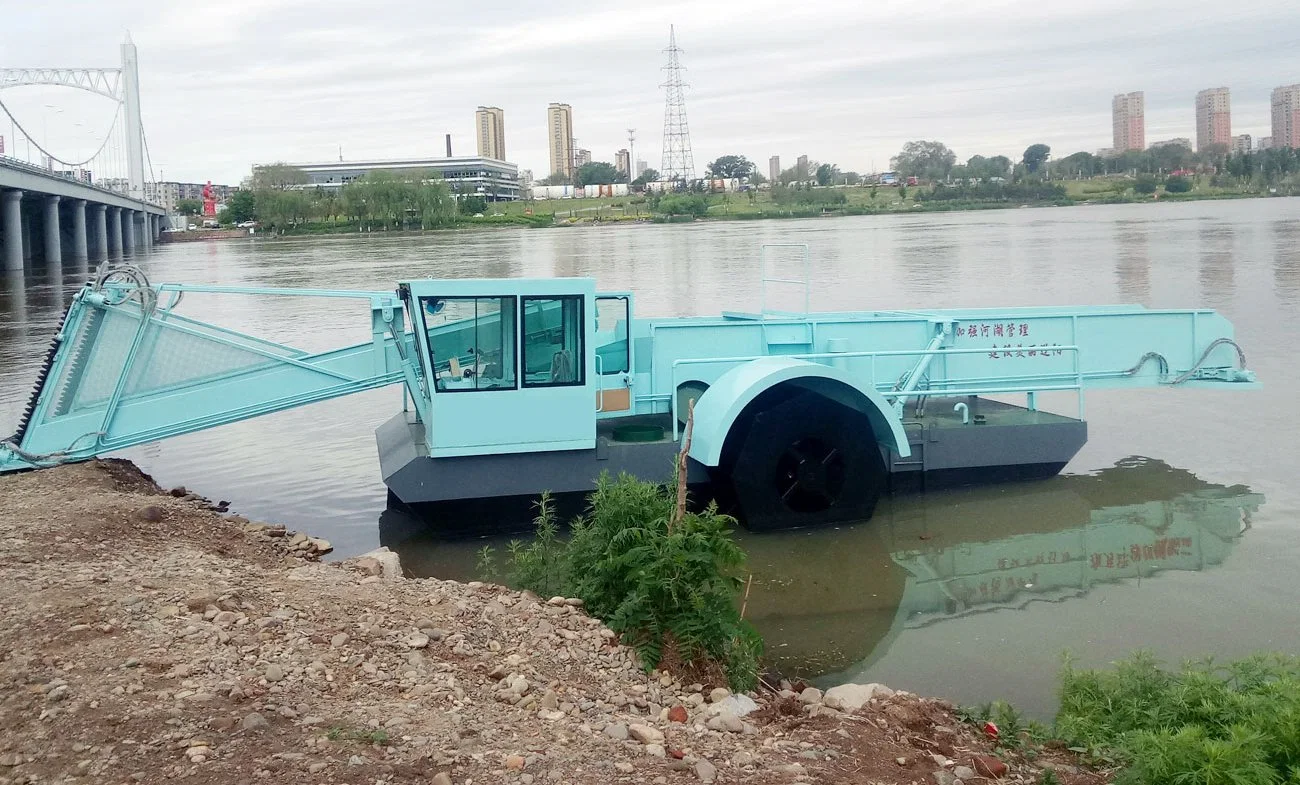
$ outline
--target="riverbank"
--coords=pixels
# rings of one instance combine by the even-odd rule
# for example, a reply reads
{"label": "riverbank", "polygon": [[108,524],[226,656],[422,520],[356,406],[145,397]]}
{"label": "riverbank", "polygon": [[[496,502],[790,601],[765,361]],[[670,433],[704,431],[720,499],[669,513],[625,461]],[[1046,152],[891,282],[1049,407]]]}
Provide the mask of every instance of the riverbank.
{"label": "riverbank", "polygon": [[1101,785],[1108,777],[1084,769],[1058,749],[1032,757],[1002,746],[955,717],[951,704],[868,685],[731,696],[716,685],[680,684],[669,673],[642,673],[635,655],[572,601],[541,598],[489,584],[403,578],[395,554],[384,552],[332,564],[319,563],[326,542],[219,512],[222,507],[182,491],[164,492],[128,462],[96,461],[0,478],[0,619],[0,681],[7,685],[0,713],[0,785],[35,782],[223,783],[264,780],[280,783],[672,783],[705,782],[928,783],[950,785],[971,780],[1039,783],[1048,768],[1061,785]]}
{"label": "riverbank", "polygon": [[[1004,198],[1000,199],[936,198],[928,189],[888,188],[872,189],[850,188],[802,191],[799,199],[776,203],[769,193],[690,195],[675,197],[678,205],[668,209],[647,194],[620,197],[492,203],[484,215],[459,216],[454,224],[428,231],[495,229],[511,227],[539,228],[662,223],[762,220],[978,211],[1028,208],[1261,199],[1288,195],[1247,192],[1206,186],[1186,193],[1137,194],[1130,189],[1117,191],[1112,184],[1070,180],[1059,198],[1043,199]],[[329,221],[313,220],[290,227],[263,227],[256,236],[266,237],[421,231],[418,225],[401,226],[336,218]],[[843,196],[827,197],[824,202],[818,200],[827,192]],[[217,235],[201,233],[201,240]],[[235,237],[248,236],[239,230]]]}

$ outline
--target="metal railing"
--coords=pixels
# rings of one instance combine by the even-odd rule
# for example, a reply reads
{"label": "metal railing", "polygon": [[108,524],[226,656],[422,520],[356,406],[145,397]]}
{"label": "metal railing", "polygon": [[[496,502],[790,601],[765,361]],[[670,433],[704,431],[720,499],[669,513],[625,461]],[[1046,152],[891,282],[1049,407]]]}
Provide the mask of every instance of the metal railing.
{"label": "metal railing", "polygon": [[[1073,370],[1067,373],[1051,373],[1034,376],[1035,384],[1013,382],[1014,377],[968,377],[931,382],[924,390],[913,390],[910,396],[925,397],[940,395],[988,395],[1048,392],[1076,392],[1078,419],[1084,420],[1084,379],[1080,359],[1080,348],[1076,345],[1051,346],[1052,351],[1069,352],[1073,359]],[[888,397],[905,394],[892,388],[896,381],[878,382],[876,358],[987,354],[990,350],[987,346],[982,348],[893,350],[842,352],[824,352],[778,356],[811,361],[868,358],[871,360],[870,383],[872,389]],[[674,439],[679,438],[678,425],[677,389],[679,384],[678,368],[683,366],[714,364],[733,365],[771,357],[775,355],[754,355],[748,356],[709,358],[687,358],[673,361],[671,372],[672,392],[669,397]],[[1051,384],[1056,379],[1073,382],[1066,384]],[[944,385],[936,389],[935,384]]]}
{"label": "metal railing", "polygon": [[59,171],[30,163],[11,156],[0,155],[0,165],[25,171],[59,180],[67,181],[95,191],[161,208],[162,204],[143,198],[137,198],[122,192],[93,183],[89,183],[75,178],[64,177]]}

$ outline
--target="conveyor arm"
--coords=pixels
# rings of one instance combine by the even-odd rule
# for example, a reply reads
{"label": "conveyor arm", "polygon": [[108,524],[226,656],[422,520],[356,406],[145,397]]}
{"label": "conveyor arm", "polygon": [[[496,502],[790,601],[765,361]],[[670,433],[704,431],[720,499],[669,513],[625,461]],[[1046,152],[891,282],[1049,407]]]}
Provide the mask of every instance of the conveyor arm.
{"label": "conveyor arm", "polygon": [[[114,279],[86,285],[73,299],[16,433],[0,445],[0,473],[87,458],[106,452],[401,382],[419,388],[419,372],[405,327],[403,305],[394,293],[166,286],[150,287],[137,272],[128,271],[129,283],[120,283],[121,271],[114,271]],[[370,302],[372,337],[371,341],[315,354],[182,316],[172,311],[185,292],[360,298]],[[415,395],[417,406],[423,406],[423,396]]]}

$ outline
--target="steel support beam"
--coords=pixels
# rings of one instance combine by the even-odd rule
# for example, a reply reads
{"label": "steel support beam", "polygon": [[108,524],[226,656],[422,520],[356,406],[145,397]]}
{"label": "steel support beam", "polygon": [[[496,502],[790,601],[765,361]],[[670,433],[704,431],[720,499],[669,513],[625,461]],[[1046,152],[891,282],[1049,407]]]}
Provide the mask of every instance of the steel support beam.
{"label": "steel support beam", "polygon": [[44,238],[44,256],[46,262],[62,262],[60,227],[60,214],[59,205],[61,200],[61,196],[46,196],[44,202],[43,228]]}
{"label": "steel support beam", "polygon": [[4,246],[3,251],[3,268],[7,270],[23,270],[23,224],[21,214],[21,205],[22,191],[14,190],[0,191],[0,229],[3,233]]}

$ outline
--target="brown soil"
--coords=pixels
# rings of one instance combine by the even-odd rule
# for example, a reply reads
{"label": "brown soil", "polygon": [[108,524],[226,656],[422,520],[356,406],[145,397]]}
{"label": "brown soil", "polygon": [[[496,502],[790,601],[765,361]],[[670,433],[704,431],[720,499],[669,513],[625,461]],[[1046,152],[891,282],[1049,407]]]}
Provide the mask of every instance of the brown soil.
{"label": "brown soil", "polygon": [[[0,478],[0,783],[231,783],[264,780],[277,783],[684,783],[704,781],[760,783],[922,783],[932,785],[991,749],[989,739],[956,719],[947,703],[901,694],[873,701],[851,716],[789,694],[755,696],[759,706],[736,732],[708,728],[711,713],[704,686],[638,668],[634,655],[572,601],[542,598],[480,583],[404,579],[383,573],[384,556],[328,565],[314,561],[317,541],[215,513],[204,500],[166,494],[128,462],[96,461]],[[1106,780],[1055,752],[1031,762],[998,752],[1010,766],[1007,783],[1039,783],[1047,759],[1063,785],[1099,785]],[[672,723],[667,715],[684,705],[688,722]]]}

